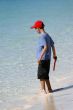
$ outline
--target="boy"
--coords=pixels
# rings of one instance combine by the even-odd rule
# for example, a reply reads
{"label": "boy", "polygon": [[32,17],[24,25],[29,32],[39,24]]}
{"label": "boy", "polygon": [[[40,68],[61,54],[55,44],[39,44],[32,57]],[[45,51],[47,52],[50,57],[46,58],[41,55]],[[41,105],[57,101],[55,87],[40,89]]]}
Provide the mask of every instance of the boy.
{"label": "boy", "polygon": [[55,70],[55,64],[57,59],[56,50],[54,45],[54,41],[52,39],[49,35],[49,34],[45,32],[44,26],[45,26],[43,22],[41,20],[37,20],[39,21],[36,21],[32,27],[31,28],[31,29],[35,29],[37,32],[38,33],[40,34],[38,45],[37,54],[36,53],[38,65],[38,71],[37,76],[39,80],[40,78],[41,89],[46,93],[45,83],[47,85],[48,91],[48,92],[52,92],[52,90],[49,78],[50,63],[51,59],[51,47],[52,49],[54,61],[54,65],[53,70]]}

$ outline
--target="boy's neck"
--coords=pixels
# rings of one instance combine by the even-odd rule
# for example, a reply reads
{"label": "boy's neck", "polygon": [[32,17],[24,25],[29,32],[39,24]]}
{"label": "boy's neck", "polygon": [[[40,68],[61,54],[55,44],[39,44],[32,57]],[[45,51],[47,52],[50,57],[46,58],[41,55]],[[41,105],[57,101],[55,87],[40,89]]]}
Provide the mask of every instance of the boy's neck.
{"label": "boy's neck", "polygon": [[46,33],[44,29],[41,29],[41,34],[44,33]]}

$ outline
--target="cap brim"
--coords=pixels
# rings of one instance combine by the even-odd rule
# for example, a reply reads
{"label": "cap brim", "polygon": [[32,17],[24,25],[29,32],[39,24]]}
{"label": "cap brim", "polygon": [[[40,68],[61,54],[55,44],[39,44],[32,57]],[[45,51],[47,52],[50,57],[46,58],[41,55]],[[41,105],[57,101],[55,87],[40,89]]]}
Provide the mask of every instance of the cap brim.
{"label": "cap brim", "polygon": [[33,26],[30,28],[33,29],[37,27]]}

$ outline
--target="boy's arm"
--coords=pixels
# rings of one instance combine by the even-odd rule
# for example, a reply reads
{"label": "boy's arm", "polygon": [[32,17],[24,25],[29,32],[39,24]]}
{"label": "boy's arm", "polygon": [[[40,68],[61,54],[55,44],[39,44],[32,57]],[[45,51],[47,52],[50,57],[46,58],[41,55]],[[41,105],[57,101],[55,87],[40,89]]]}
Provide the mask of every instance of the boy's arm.
{"label": "boy's arm", "polygon": [[53,54],[53,58],[56,59],[57,59],[56,50],[54,45],[52,48]]}
{"label": "boy's arm", "polygon": [[57,58],[55,46],[52,47],[52,48],[54,61],[53,70],[54,72],[55,69]]}
{"label": "boy's arm", "polygon": [[43,57],[43,56],[47,50],[47,49],[48,48],[46,44],[42,50],[40,57],[39,61],[38,59],[38,64],[39,64]]}

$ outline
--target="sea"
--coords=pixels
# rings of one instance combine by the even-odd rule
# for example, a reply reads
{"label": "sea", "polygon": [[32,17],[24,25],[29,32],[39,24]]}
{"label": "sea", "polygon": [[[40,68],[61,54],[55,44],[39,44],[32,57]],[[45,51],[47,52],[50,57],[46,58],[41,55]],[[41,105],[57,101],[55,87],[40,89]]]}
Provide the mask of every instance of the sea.
{"label": "sea", "polygon": [[[2,15],[0,19],[1,23],[0,24],[0,110],[20,110],[18,107],[22,108],[24,106],[25,108],[21,110],[25,110],[29,108],[30,108],[31,105],[27,104],[27,101],[30,100],[30,103],[33,98],[33,95],[37,95],[39,93],[40,89],[40,84],[38,79],[37,78],[37,68],[38,66],[36,56],[36,49],[39,35],[34,31],[36,30],[31,30],[30,27],[34,21],[34,20],[38,18],[38,17],[33,16],[35,17],[34,19],[29,21],[29,19],[25,20],[25,18],[23,21],[23,17],[21,12],[20,10],[21,17],[17,16],[16,18],[15,14],[19,12],[17,11],[11,15],[9,11],[8,11],[6,19],[4,18],[5,14],[6,13],[0,15]],[[44,18],[43,18],[47,26],[47,28],[45,25],[45,29],[47,33],[49,33],[53,40],[54,40],[57,54],[58,59],[57,59],[55,71],[53,71],[53,62],[54,64],[53,58],[53,54],[51,57],[50,77],[51,84],[53,89],[61,88],[62,87],[70,85],[68,84],[73,84],[73,80],[72,82],[73,76],[73,22],[71,18],[69,17],[68,17],[65,22],[61,20],[61,23],[60,21],[56,19],[55,23],[53,24],[54,21],[51,21],[50,19],[50,24],[48,17],[47,20]],[[8,10],[6,6],[5,8]],[[14,9],[16,9],[15,6]],[[3,11],[5,11],[4,8]],[[36,100],[36,99],[37,98],[33,99]]]}

